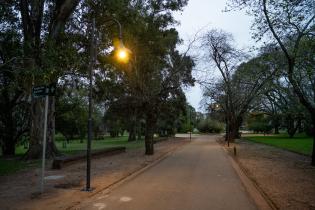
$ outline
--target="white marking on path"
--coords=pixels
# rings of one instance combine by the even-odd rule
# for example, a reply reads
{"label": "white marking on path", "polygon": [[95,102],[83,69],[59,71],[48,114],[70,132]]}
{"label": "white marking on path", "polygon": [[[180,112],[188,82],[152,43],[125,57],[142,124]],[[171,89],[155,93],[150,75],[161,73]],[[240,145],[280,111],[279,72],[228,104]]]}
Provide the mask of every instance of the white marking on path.
{"label": "white marking on path", "polygon": [[132,200],[132,198],[124,196],[120,198],[120,201],[123,202],[128,202]]}
{"label": "white marking on path", "polygon": [[104,203],[96,203],[95,202],[94,207],[98,208],[98,210],[102,210],[102,209],[106,208],[107,205]]}
{"label": "white marking on path", "polygon": [[109,197],[107,196],[109,195],[103,195],[105,196],[100,196],[96,199],[99,200]]}
{"label": "white marking on path", "polygon": [[43,179],[48,180],[55,180],[60,179],[65,177],[62,175],[53,175],[51,176],[47,176]]}

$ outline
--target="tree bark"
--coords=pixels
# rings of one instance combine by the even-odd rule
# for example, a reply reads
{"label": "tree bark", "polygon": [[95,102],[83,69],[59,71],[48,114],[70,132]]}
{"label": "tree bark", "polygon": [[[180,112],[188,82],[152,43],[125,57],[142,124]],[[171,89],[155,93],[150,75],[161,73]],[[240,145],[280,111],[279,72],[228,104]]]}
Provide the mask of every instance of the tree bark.
{"label": "tree bark", "polygon": [[315,125],[313,128],[313,145],[312,158],[311,165],[314,166],[315,166]]}
{"label": "tree bark", "polygon": [[[41,157],[42,153],[42,141],[44,137],[43,131],[44,125],[44,117],[45,107],[44,98],[40,98],[36,99],[33,98],[32,103],[31,115],[32,119],[31,132],[30,137],[29,148],[24,158],[27,159],[37,159]],[[49,158],[56,156],[59,152],[54,142],[55,134],[55,97],[49,97],[48,111],[47,122],[47,132],[46,157]]]}
{"label": "tree bark", "polygon": [[274,128],[274,134],[279,134],[279,125],[275,125]]}
{"label": "tree bark", "polygon": [[129,142],[134,141],[136,141],[136,117],[135,115],[137,114],[133,113],[133,117],[132,115],[131,120],[129,128],[129,135],[128,140]]}
{"label": "tree bark", "polygon": [[313,123],[312,128],[313,144],[312,156],[311,165],[314,166],[315,166],[315,114],[313,114],[312,117],[312,125]]}
{"label": "tree bark", "polygon": [[242,119],[239,117],[231,117],[229,121],[228,122],[228,138],[229,142],[235,142],[235,138],[236,139],[240,138],[240,134],[239,129],[242,122]]}
{"label": "tree bark", "polygon": [[279,134],[280,120],[280,119],[279,115],[275,114],[273,115],[272,116],[272,122],[274,129],[274,134]]}
{"label": "tree bark", "polygon": [[48,123],[47,128],[47,142],[46,157],[54,157],[54,156],[59,154],[60,153],[57,148],[55,144],[55,96],[50,96],[49,98],[48,117],[47,119],[49,119],[47,123]]}
{"label": "tree bark", "polygon": [[296,132],[298,129],[300,119],[298,119],[296,123],[295,119],[296,120],[294,116],[290,115],[288,115],[287,118],[287,132],[290,138],[293,138],[296,133]]}
{"label": "tree bark", "polygon": [[233,123],[233,124],[230,125],[230,142],[234,142],[236,141],[234,140],[239,138],[239,129],[237,125]]}
{"label": "tree bark", "polygon": [[131,125],[129,131],[128,142],[136,141],[136,134],[135,125]]}
{"label": "tree bark", "polygon": [[137,119],[137,140],[141,140],[142,134],[142,128],[141,123],[139,119]]}
{"label": "tree bark", "polygon": [[155,114],[150,112],[151,113],[147,113],[146,122],[145,142],[145,154],[148,155],[153,155],[154,153],[154,134],[156,122],[156,119]]}
{"label": "tree bark", "polygon": [[39,99],[32,99],[31,110],[31,128],[30,137],[29,148],[26,154],[25,159],[36,159],[40,158],[42,152],[41,149],[41,144],[43,136],[44,124],[43,126],[44,112],[44,106],[43,99],[41,98]]}
{"label": "tree bark", "polygon": [[15,144],[13,136],[11,136],[7,135],[6,138],[3,143],[2,148],[2,155],[5,157],[10,156],[14,156],[15,154]]}
{"label": "tree bark", "polygon": [[16,142],[14,138],[15,134],[15,128],[12,113],[13,115],[13,111],[11,105],[7,106],[9,107],[2,107],[4,108],[3,112],[3,119],[4,127],[3,134],[1,135],[3,138],[2,151],[2,155],[5,156],[14,156],[15,154],[15,146]]}

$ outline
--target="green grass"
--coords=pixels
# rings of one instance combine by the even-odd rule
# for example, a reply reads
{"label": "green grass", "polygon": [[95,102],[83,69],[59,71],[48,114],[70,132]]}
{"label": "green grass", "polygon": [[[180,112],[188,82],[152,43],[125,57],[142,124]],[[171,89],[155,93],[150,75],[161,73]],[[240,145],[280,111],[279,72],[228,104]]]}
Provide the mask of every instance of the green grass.
{"label": "green grass", "polygon": [[23,169],[39,166],[40,162],[39,160],[33,161],[28,162],[17,159],[0,159],[0,176],[7,175],[14,173]]}
{"label": "green grass", "polygon": [[[22,144],[16,147],[16,157],[9,159],[5,159],[0,157],[0,176],[11,174],[24,169],[39,166],[41,161],[37,160],[28,162],[18,159],[27,151]],[[92,140],[92,150],[96,151],[102,149],[115,147],[124,146],[128,149],[132,149],[144,147],[144,141],[142,140],[140,141],[128,142],[128,136],[124,136],[115,138],[109,137],[105,137],[104,139],[96,140]],[[63,144],[62,138],[58,138],[56,142],[55,142],[58,149],[61,153],[68,154],[74,154],[81,153],[86,151],[86,138],[81,144],[80,140],[72,140],[68,143],[64,149]]]}
{"label": "green grass", "polygon": [[[102,149],[115,147],[124,146],[128,149],[130,149],[139,148],[144,146],[144,141],[140,141],[128,142],[128,136],[121,136],[123,137],[110,138],[112,137],[107,137],[103,140],[93,140],[92,143],[92,150],[98,150]],[[56,142],[57,148],[63,153],[69,154],[73,154],[87,150],[86,149],[86,140],[82,143],[78,140],[72,140],[68,145],[67,143],[66,148],[61,147],[63,146],[61,141]]]}
{"label": "green grass", "polygon": [[[96,140],[92,140],[92,150],[100,150],[100,149],[116,147],[120,146],[124,146],[128,149],[130,149],[139,148],[144,146],[144,140],[140,141],[128,142],[128,136],[123,136],[119,137],[115,137],[117,138],[109,137],[105,137],[104,139]],[[86,150],[86,144],[87,140],[85,138],[81,144],[80,140],[72,140],[67,143],[65,149],[63,146],[63,142],[59,137],[58,140],[55,142],[57,147],[60,152],[67,154],[75,154]],[[16,154],[19,155],[23,155],[28,150],[22,145],[16,147]]]}
{"label": "green grass", "polygon": [[311,155],[312,151],[313,144],[313,140],[312,137],[309,137],[303,134],[296,135],[294,138],[289,138],[289,136],[285,134],[281,134],[277,135],[259,136],[255,135],[247,136],[243,138],[257,143],[260,143],[280,148],[299,153],[307,155]]}

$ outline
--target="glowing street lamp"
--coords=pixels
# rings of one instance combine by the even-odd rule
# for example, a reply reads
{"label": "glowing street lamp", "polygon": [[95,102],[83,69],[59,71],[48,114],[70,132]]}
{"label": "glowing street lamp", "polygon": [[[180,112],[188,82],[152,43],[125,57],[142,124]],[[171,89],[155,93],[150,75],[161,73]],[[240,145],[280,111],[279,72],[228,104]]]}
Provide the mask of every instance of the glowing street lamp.
{"label": "glowing street lamp", "polygon": [[130,58],[131,51],[127,48],[123,46],[119,47],[116,51],[115,56],[118,61],[124,63],[128,63]]}
{"label": "glowing street lamp", "polygon": [[117,52],[117,56],[119,60],[124,61],[127,59],[128,59],[128,55],[126,51],[127,50],[121,49]]}
{"label": "glowing street lamp", "polygon": [[[86,186],[84,190],[85,191],[92,191],[90,184],[91,180],[91,152],[92,130],[92,84],[93,86],[92,79],[93,81],[92,72],[94,67],[95,57],[94,51],[95,47],[95,18],[93,18],[92,22],[91,43],[90,55],[89,70],[89,97],[88,95],[89,103],[88,128],[87,154],[86,181]],[[113,18],[109,19],[113,21],[118,25],[119,31],[119,41],[118,46],[116,50],[117,59],[121,62],[126,63],[129,61],[129,56],[130,58],[131,51],[124,46],[122,40],[122,28],[120,23],[117,19]]]}

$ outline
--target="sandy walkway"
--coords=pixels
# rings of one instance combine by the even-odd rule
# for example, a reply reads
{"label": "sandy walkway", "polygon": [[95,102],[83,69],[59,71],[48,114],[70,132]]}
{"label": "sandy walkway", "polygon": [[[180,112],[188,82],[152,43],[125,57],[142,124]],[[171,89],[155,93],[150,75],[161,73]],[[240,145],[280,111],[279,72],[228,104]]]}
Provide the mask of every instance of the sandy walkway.
{"label": "sandy walkway", "polygon": [[[241,166],[249,176],[267,196],[276,209],[291,210],[315,210],[315,167],[310,167],[310,157],[305,156],[266,145],[254,143],[243,140],[239,140],[236,145],[237,149],[237,160]],[[234,145],[232,144],[229,150],[232,156],[234,151],[232,149]]]}

